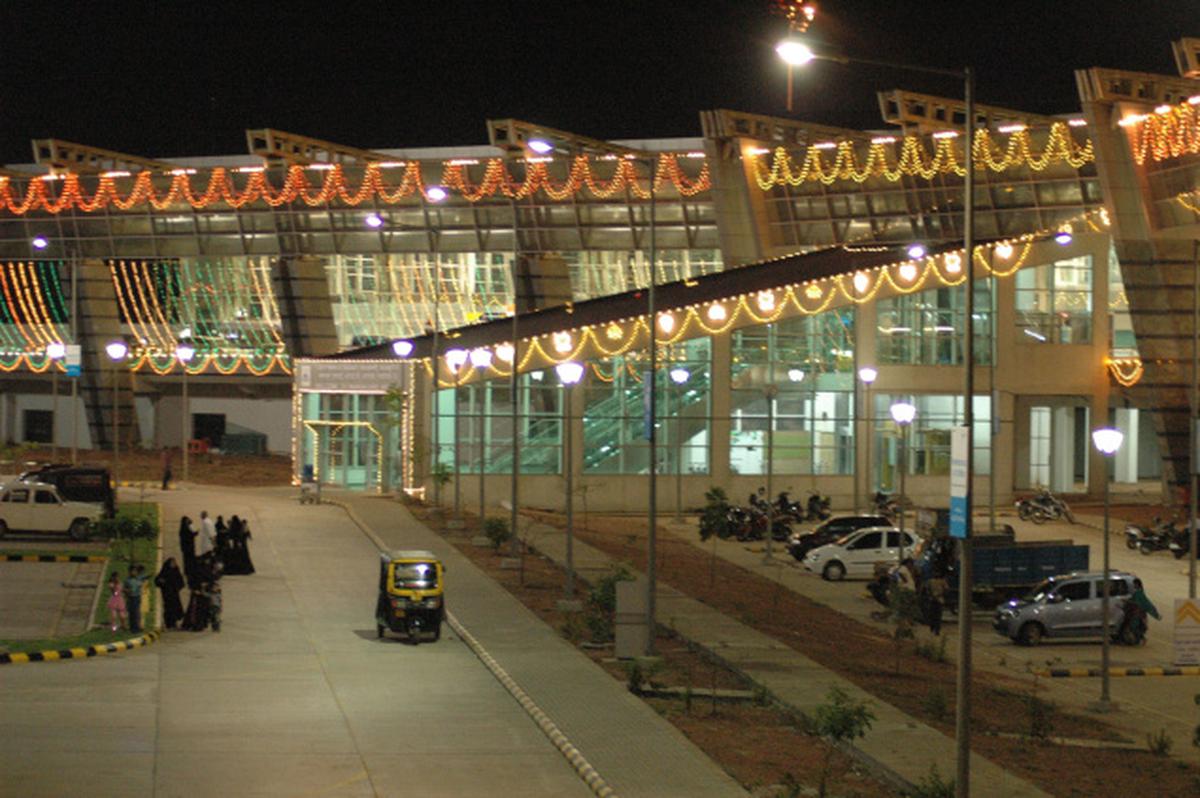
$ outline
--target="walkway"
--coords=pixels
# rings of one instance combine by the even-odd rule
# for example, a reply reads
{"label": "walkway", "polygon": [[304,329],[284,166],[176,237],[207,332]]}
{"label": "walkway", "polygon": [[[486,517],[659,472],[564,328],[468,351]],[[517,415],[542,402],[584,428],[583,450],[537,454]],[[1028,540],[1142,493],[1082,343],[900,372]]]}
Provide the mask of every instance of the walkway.
{"label": "walkway", "polygon": [[[955,754],[954,740],[886,703],[791,648],[660,582],[657,591],[657,614],[659,622],[714,653],[788,705],[806,712],[825,702],[830,687],[838,686],[853,696],[870,702],[877,719],[869,733],[854,745],[866,755],[911,783],[920,782],[935,764],[944,776],[953,773]],[[1047,793],[979,755],[971,755],[971,794],[977,798],[1042,798]],[[573,552],[577,570],[586,580],[608,573],[614,562],[605,554],[576,539]],[[565,534],[535,523],[532,527],[538,551],[561,564],[565,558]],[[761,564],[761,551],[755,558]]]}

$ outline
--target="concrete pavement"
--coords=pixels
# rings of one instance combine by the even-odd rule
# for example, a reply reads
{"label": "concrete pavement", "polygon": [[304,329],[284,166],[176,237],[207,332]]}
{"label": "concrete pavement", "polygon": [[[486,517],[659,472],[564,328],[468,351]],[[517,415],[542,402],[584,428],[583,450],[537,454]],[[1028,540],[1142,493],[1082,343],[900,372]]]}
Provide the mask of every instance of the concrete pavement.
{"label": "concrete pavement", "polygon": [[[336,506],[300,507],[292,490],[188,489],[147,496],[164,504],[166,556],[177,555],[177,521],[183,512],[196,518],[201,509],[250,519],[255,575],[224,578],[225,619],[220,633],[168,632],[156,646],[129,655],[0,669],[0,796],[57,796],[85,791],[90,795],[217,796],[297,795],[326,796],[587,796],[592,793],[537,726],[454,633],[444,627],[441,642],[417,646],[375,639],[373,611],[377,586],[377,551],[367,537]],[[406,515],[395,502],[378,500],[362,512],[394,546],[435,548],[447,557],[450,606],[591,761],[621,796],[740,796],[744,791],[667,723],[513,600],[506,592]]]}

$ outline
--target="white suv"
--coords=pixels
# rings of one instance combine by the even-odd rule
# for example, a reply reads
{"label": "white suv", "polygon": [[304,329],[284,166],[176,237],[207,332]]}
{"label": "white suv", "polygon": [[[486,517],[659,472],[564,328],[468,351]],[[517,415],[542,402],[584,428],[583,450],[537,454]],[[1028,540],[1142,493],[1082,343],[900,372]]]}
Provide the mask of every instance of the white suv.
{"label": "white suv", "polygon": [[[826,580],[838,581],[846,577],[872,577],[876,563],[883,562],[893,563],[897,560],[902,533],[892,527],[869,527],[849,534],[832,543],[814,549],[808,553],[804,560],[804,568],[821,574]],[[906,554],[910,553],[918,543],[917,538],[905,531],[903,545]]]}
{"label": "white suv", "polygon": [[85,540],[90,534],[93,523],[103,516],[103,506],[96,504],[64,500],[54,485],[32,482],[15,482],[0,488],[0,539],[10,531],[33,532],[66,532],[73,540]]}

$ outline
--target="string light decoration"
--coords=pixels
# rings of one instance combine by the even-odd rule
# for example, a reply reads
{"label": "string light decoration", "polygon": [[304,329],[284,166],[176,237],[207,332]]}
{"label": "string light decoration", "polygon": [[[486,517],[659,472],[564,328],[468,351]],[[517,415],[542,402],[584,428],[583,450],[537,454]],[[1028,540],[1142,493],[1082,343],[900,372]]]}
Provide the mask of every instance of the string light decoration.
{"label": "string light decoration", "polygon": [[0,371],[11,372],[19,369],[42,373],[53,367],[65,372],[65,364],[45,356],[46,344],[70,342],[66,307],[58,274],[58,262],[47,262],[8,261],[0,263]]}
{"label": "string light decoration", "polygon": [[[662,309],[659,313],[673,315],[676,320],[670,331],[655,323],[654,344],[665,348],[688,338],[723,335],[735,327],[774,323],[789,312],[812,316],[826,311],[839,299],[858,305],[869,303],[886,287],[902,295],[937,287],[955,287],[964,284],[966,277],[961,250],[924,258],[924,266],[908,280],[908,268],[915,264],[909,257],[876,268],[791,284],[777,289],[738,295],[722,300],[727,315],[717,323],[708,314],[713,302]],[[593,357],[613,357],[646,347],[651,331],[644,315],[551,333],[524,341],[516,368],[520,373],[536,363],[541,368],[569,360],[589,360]],[[1052,240],[1057,227],[977,247],[972,261],[990,277],[1010,277],[1026,263],[1036,243]],[[460,386],[480,377],[495,378],[512,376],[512,360],[500,353],[512,353],[511,342],[496,345],[497,357],[487,369],[462,368],[449,372],[439,367],[437,381],[439,387]],[[555,336],[573,333],[574,346],[565,352],[554,345]],[[1099,208],[1078,216],[1074,221],[1086,221],[1094,216],[1099,219]],[[428,358],[422,360],[426,373],[432,378],[434,369]]]}
{"label": "string light decoration", "polygon": [[1123,387],[1129,388],[1137,384],[1145,373],[1144,362],[1139,357],[1105,358],[1105,363],[1114,380]]}
{"label": "string light decoration", "polygon": [[[200,210],[219,204],[235,209],[261,202],[273,209],[298,202],[313,208],[339,203],[353,208],[371,201],[389,205],[430,196],[418,161],[405,162],[399,183],[391,186],[384,178],[385,167],[377,163],[368,164],[357,187],[350,183],[340,163],[326,170],[319,188],[309,184],[309,171],[299,164],[287,167],[282,186],[273,187],[265,169],[247,172],[219,167],[212,168],[202,192],[195,191],[190,170],[172,170],[169,174],[147,170],[128,176],[100,175],[95,192],[88,196],[77,173],[52,176],[61,183],[56,197],[49,191],[47,179],[30,179],[23,194],[18,196],[13,177],[0,177],[0,209],[19,216],[35,211],[57,214],[71,210],[87,213],[113,209],[126,212],[147,205],[158,211],[185,206]],[[682,197],[692,197],[711,189],[710,171],[706,159],[694,178],[684,172],[675,153],[658,154],[652,179],[638,177],[634,161],[614,157],[611,175],[602,178],[600,164],[608,155],[594,161],[583,155],[572,158],[566,180],[555,181],[545,161],[525,162],[523,178],[518,182],[509,172],[509,164],[501,158],[487,159],[480,181],[472,182],[468,164],[458,161],[443,162],[440,180],[430,185],[456,192],[471,204],[498,194],[509,199],[521,200],[540,193],[556,201],[569,201],[585,191],[600,200],[627,193],[642,200],[666,191],[669,186]],[[155,183],[170,177],[170,185],[163,193]],[[123,195],[118,188],[118,179],[131,185]],[[245,181],[239,189],[235,176]]]}
{"label": "string light decoration", "polygon": [[[843,179],[861,183],[872,178],[882,177],[890,182],[897,182],[906,177],[919,177],[928,181],[945,174],[966,175],[955,137],[934,138],[933,155],[929,154],[921,136],[907,136],[898,142],[874,140],[868,146],[865,162],[860,163],[858,151],[860,143],[842,139],[832,147],[812,145],[805,149],[802,164],[797,168],[786,149],[780,146],[774,150],[770,169],[765,169],[757,156],[752,156],[756,183],[763,190],[786,185],[795,187],[812,181],[830,185]],[[1002,149],[987,129],[977,130],[973,146],[976,169],[1000,173],[1023,166],[1040,173],[1054,163],[1065,163],[1076,169],[1095,160],[1091,139],[1081,146],[1073,138],[1068,123],[1056,122],[1050,126],[1047,141],[1039,154],[1035,154],[1029,130],[1021,130],[1010,133],[1006,145]],[[833,163],[829,164],[824,153],[831,148],[835,153]]]}
{"label": "string light decoration", "polygon": [[1179,104],[1160,107],[1150,114],[1127,116],[1118,123],[1129,132],[1132,153],[1136,163],[1142,165],[1149,158],[1156,162],[1191,154],[1200,154],[1200,95],[1196,95]]}

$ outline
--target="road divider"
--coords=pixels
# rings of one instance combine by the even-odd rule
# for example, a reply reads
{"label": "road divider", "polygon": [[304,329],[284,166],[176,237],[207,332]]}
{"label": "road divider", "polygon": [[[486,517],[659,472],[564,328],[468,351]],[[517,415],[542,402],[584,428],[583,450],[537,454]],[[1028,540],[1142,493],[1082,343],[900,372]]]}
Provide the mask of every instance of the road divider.
{"label": "road divider", "polygon": [[[1200,666],[1185,666],[1179,667],[1114,668],[1110,668],[1108,672],[1110,677],[1171,676],[1200,676]],[[1103,676],[1103,668],[1053,668],[1036,670],[1034,674],[1039,677],[1054,678],[1097,678]]]}
{"label": "road divider", "polygon": [[17,664],[87,658],[117,653],[147,646],[157,641],[161,634],[157,631],[152,631],[130,639],[103,644],[97,644],[86,647],[80,647],[24,653],[0,653],[0,665]]}

